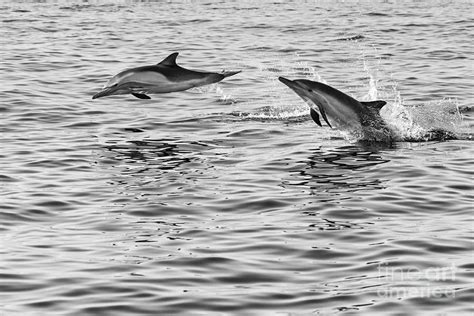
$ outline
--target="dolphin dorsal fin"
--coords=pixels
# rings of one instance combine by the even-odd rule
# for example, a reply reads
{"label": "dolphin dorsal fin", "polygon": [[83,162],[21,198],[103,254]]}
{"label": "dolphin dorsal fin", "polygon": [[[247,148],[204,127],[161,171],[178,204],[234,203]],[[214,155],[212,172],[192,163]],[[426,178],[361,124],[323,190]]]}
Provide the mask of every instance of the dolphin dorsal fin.
{"label": "dolphin dorsal fin", "polygon": [[385,106],[387,102],[382,100],[378,100],[374,101],[370,101],[364,102],[361,101],[360,103],[370,108],[376,109],[379,110],[384,106]]}
{"label": "dolphin dorsal fin", "polygon": [[177,66],[176,61],[176,59],[179,53],[177,52],[171,54],[159,63],[158,64],[158,65],[169,66]]}

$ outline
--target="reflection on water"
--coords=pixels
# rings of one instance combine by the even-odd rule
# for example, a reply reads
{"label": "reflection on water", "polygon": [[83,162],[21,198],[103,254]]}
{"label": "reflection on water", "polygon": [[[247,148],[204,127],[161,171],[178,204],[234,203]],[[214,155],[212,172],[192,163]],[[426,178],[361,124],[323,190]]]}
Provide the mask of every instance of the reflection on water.
{"label": "reflection on water", "polygon": [[116,159],[117,163],[132,164],[142,164],[143,168],[138,171],[134,169],[134,173],[140,173],[146,171],[151,168],[155,168],[161,170],[165,170],[174,169],[183,164],[191,161],[191,151],[178,148],[179,141],[174,143],[170,140],[130,140],[127,144],[121,145],[107,145],[104,147],[114,154],[104,155],[110,159]]}
{"label": "reflection on water", "polygon": [[284,182],[285,185],[295,185],[308,187],[312,195],[316,195],[320,196],[322,192],[338,194],[336,193],[354,192],[360,190],[374,190],[384,188],[382,180],[370,176],[370,169],[381,164],[389,162],[389,160],[382,158],[382,154],[378,153],[378,148],[383,147],[387,147],[380,144],[359,144],[357,145],[347,146],[326,150],[319,148],[310,151],[313,154],[303,161],[306,166],[291,172],[293,178]]}

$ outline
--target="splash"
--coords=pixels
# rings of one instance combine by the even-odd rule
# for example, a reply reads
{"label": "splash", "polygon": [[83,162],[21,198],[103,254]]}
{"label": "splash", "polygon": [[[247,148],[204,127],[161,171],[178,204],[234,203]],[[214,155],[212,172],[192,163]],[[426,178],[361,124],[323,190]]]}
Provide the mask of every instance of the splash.
{"label": "splash", "polygon": [[357,99],[365,101],[381,99],[387,101],[387,105],[381,109],[380,114],[384,121],[387,128],[377,124],[357,133],[345,136],[350,139],[369,140],[391,139],[395,141],[423,141],[455,139],[461,131],[463,121],[458,102],[452,99],[435,100],[409,106],[402,97],[398,89],[398,84],[384,68],[379,54],[376,47],[368,48],[356,41],[357,49],[361,52],[359,60],[366,75],[366,84],[362,86],[362,96]]}
{"label": "splash", "polygon": [[302,111],[301,107],[275,106],[265,106],[260,108],[256,111],[254,113],[250,112],[246,112],[236,111],[231,113],[231,115],[240,117],[246,120],[271,121],[279,120],[284,121],[302,121],[307,119],[306,117],[308,114],[308,109],[306,108]]}
{"label": "splash", "polygon": [[213,83],[215,84],[205,85],[207,86],[196,87],[189,90],[193,92],[205,94],[212,94],[216,96],[219,101],[225,104],[233,104],[237,102],[236,98],[230,93],[225,91],[219,84],[220,83]]}
{"label": "splash", "polygon": [[441,140],[456,139],[461,132],[463,120],[456,101],[449,99],[443,99],[410,106],[406,106],[401,102],[394,103],[389,106],[384,107],[380,113],[389,126],[393,133],[396,140],[409,141],[422,141]]}

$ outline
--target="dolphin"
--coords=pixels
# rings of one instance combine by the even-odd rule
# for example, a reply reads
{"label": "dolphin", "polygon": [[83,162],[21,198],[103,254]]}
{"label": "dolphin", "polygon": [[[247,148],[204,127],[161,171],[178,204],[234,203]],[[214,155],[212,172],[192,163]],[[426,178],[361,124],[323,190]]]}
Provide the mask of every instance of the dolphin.
{"label": "dolphin", "polygon": [[147,94],[158,93],[166,93],[186,90],[191,88],[219,82],[225,78],[239,73],[241,71],[223,71],[219,73],[194,71],[183,68],[177,65],[176,60],[179,53],[176,52],[170,55],[156,65],[138,67],[122,71],[110,79],[103,89],[94,95],[91,99],[96,99],[102,97],[111,95],[130,94],[141,99],[151,99]]}
{"label": "dolphin", "polygon": [[[321,126],[320,115],[329,127],[335,127],[339,129],[353,131],[361,131],[366,138],[369,128],[371,132],[377,131],[390,138],[390,132],[379,112],[387,102],[380,100],[366,102],[358,101],[350,96],[332,87],[322,83],[303,79],[291,80],[279,76],[278,80],[285,84],[304,100],[310,107],[310,115],[315,123]],[[370,138],[375,138],[372,134]]]}

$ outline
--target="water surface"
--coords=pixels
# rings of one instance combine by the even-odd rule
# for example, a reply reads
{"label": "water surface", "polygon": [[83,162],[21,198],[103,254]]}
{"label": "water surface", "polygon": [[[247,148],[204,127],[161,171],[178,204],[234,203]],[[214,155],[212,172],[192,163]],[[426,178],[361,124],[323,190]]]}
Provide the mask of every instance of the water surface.
{"label": "water surface", "polygon": [[[0,125],[0,206],[0,315],[74,315],[267,314],[322,315],[349,314],[378,315],[422,314],[459,315],[472,313],[473,282],[472,215],[473,172],[472,111],[457,110],[472,107],[473,21],[471,1],[421,3],[416,1],[388,2],[251,2],[183,1],[139,3],[130,2],[3,3],[0,8],[2,43]],[[407,140],[391,144],[363,144],[330,128],[320,128],[310,119],[307,105],[277,80],[279,76],[323,81],[361,100],[382,99],[389,101],[383,116]],[[111,76],[126,68],[157,63],[174,51],[181,52],[177,62],[185,68],[213,71],[240,69],[244,72],[215,85],[180,93],[153,95],[151,100],[140,100],[128,95],[90,99]],[[443,128],[459,135],[457,140],[423,142],[419,135],[432,128]]]}

